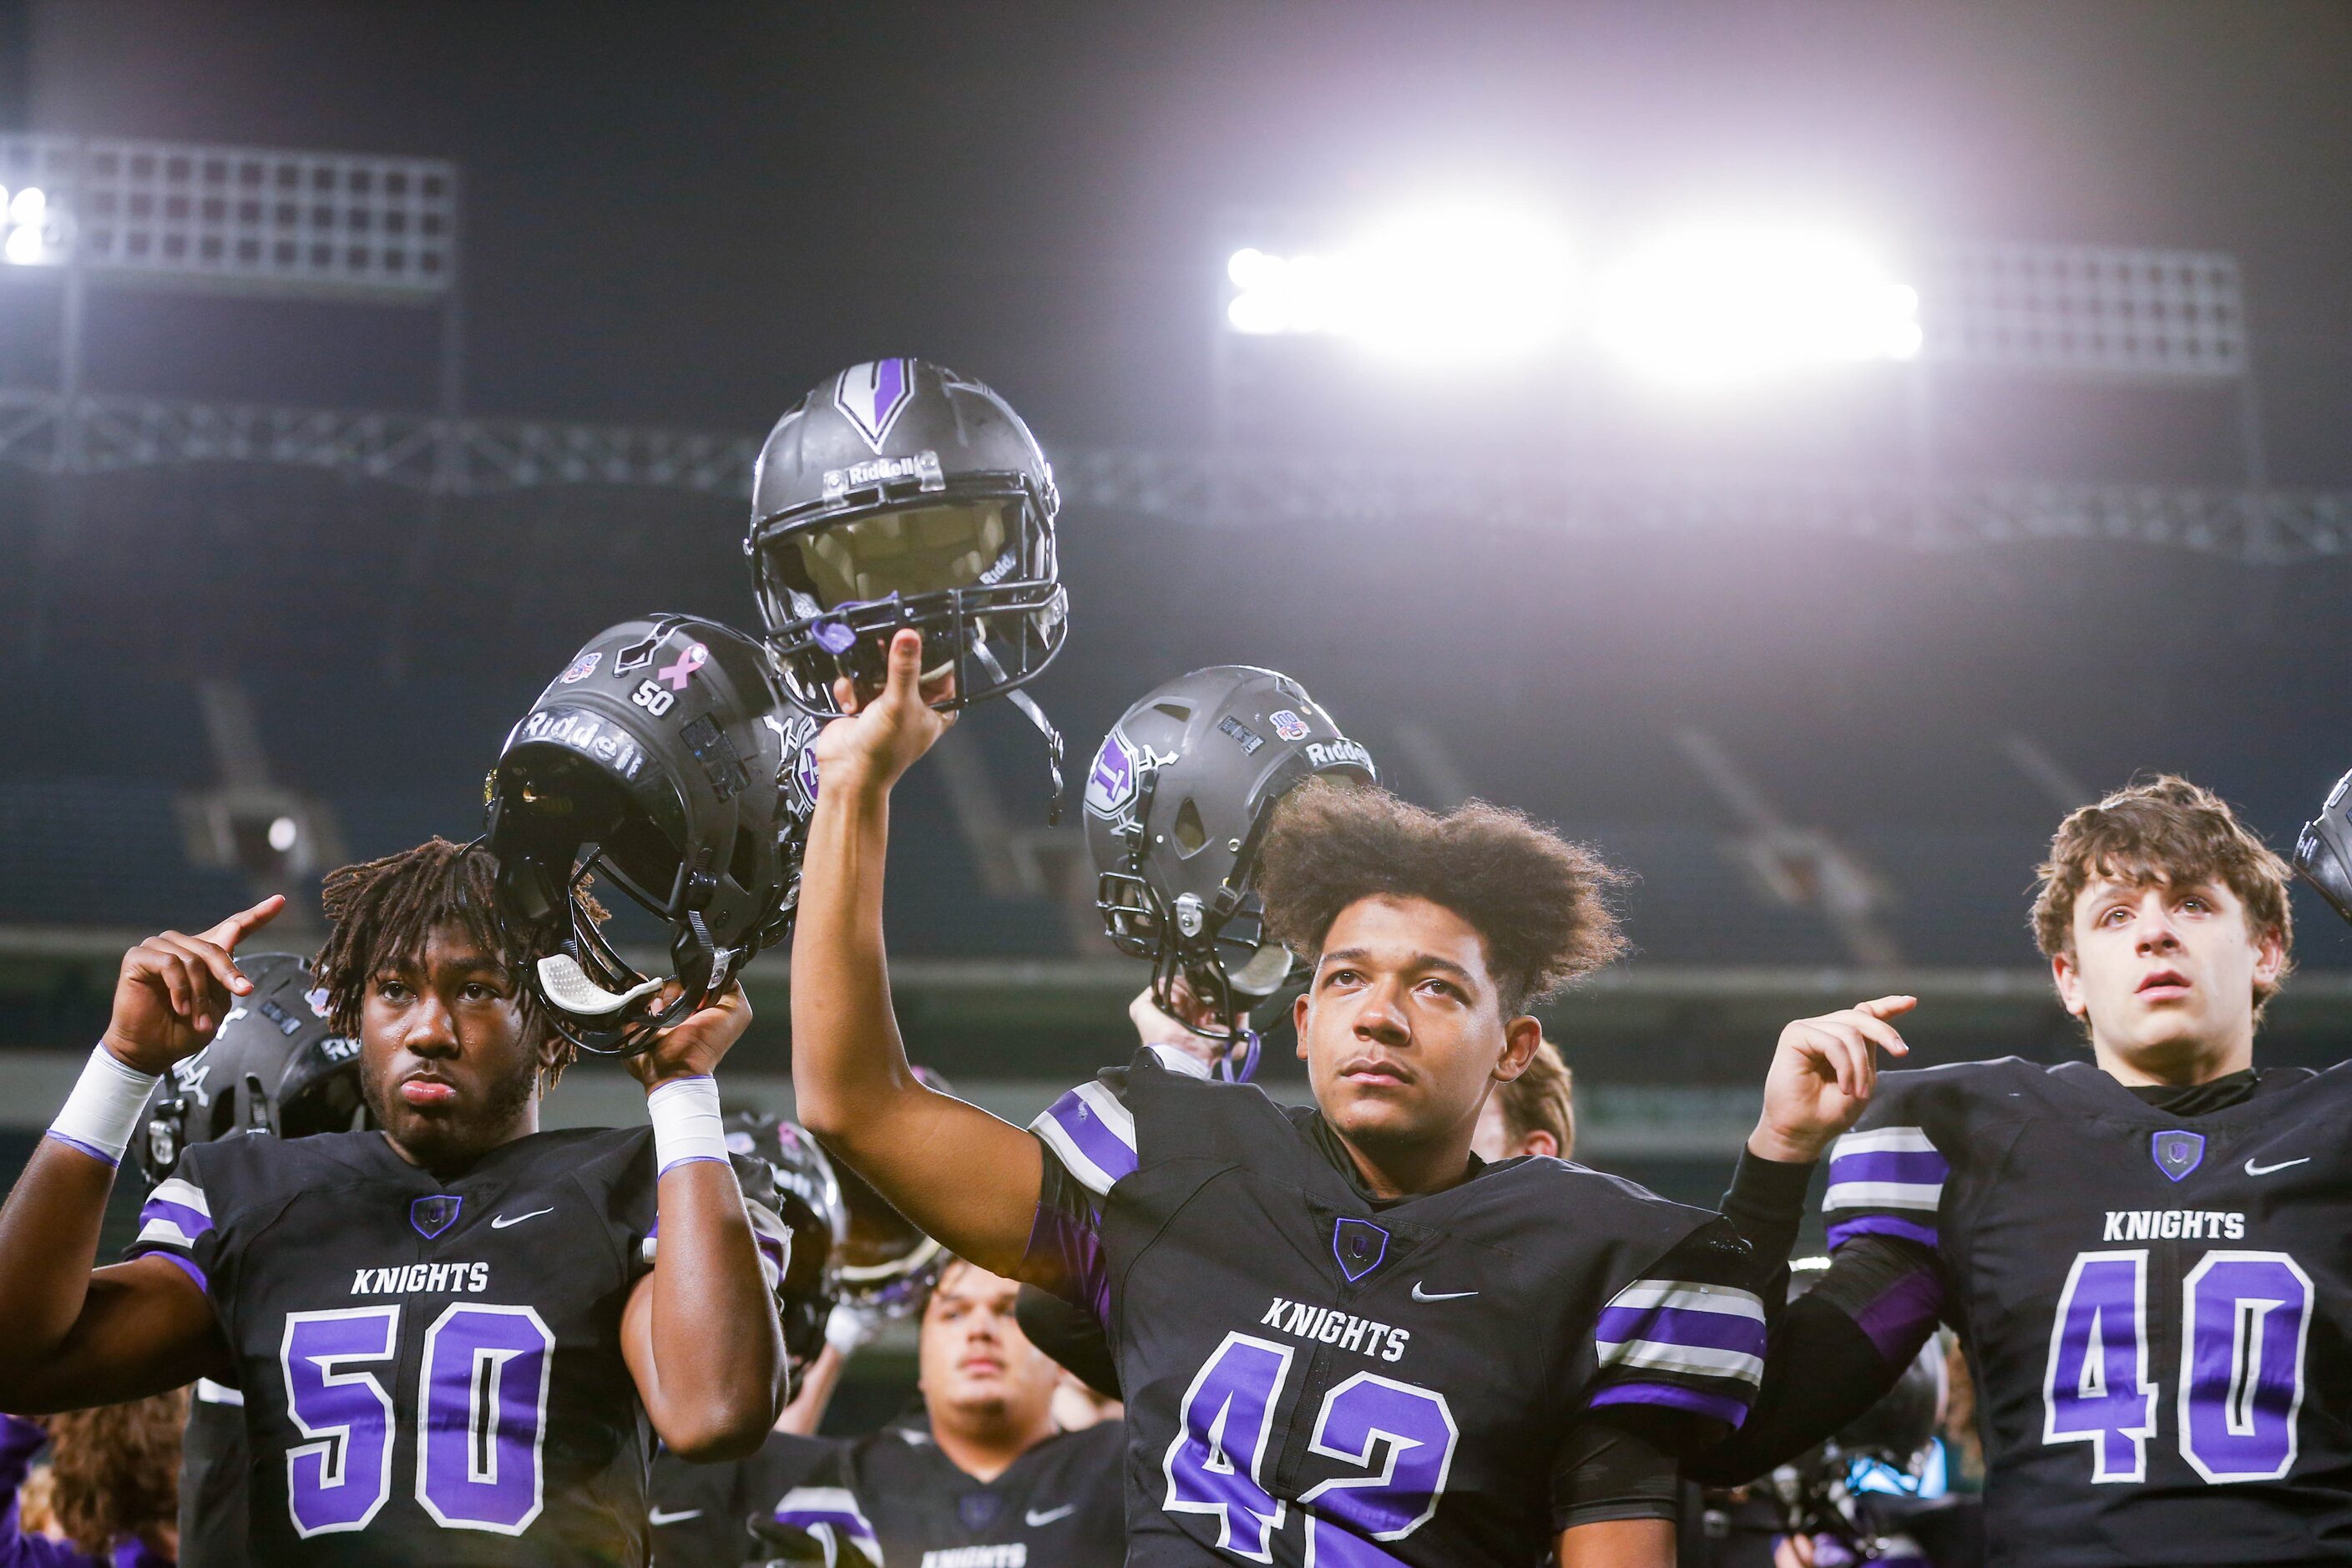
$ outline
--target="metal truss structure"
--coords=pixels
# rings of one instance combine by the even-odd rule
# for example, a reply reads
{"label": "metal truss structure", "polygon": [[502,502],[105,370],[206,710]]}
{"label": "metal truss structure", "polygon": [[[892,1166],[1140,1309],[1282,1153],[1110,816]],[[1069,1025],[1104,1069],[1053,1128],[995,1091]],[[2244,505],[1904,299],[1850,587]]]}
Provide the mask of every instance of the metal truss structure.
{"label": "metal truss structure", "polygon": [[[1618,535],[1701,531],[1824,531],[1933,550],[2037,540],[2099,541],[2169,547],[2268,564],[2352,553],[2352,493],[2015,481],[1953,483],[1819,478],[1564,476],[1554,467],[1465,468],[1446,463],[1256,454],[1171,454],[1081,448],[1057,454],[1055,472],[1069,504],[1205,526],[1433,521]],[[556,485],[635,486],[747,499],[760,439],[752,435],[201,403],[17,390],[0,392],[0,461],[55,476],[89,476],[158,466],[222,463],[306,469],[463,499]]]}

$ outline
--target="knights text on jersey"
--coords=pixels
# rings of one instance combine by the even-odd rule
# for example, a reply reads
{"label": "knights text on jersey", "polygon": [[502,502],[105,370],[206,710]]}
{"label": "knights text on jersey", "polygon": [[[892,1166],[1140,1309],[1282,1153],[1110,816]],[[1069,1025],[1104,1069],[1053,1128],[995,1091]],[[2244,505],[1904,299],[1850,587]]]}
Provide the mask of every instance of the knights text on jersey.
{"label": "knights text on jersey", "polygon": [[854,1441],[777,1435],[745,1462],[740,1487],[775,1523],[805,1532],[823,1554],[811,1561],[846,1565],[862,1559],[886,1568],[1118,1568],[1126,1561],[1123,1476],[1126,1435],[1120,1423],[1111,1422],[1045,1439],[990,1482],[982,1482],[953,1465],[920,1424],[897,1424]]}
{"label": "knights text on jersey", "polygon": [[1565,1514],[1557,1492],[1569,1429],[1589,1410],[1620,1405],[1678,1413],[1697,1447],[1742,1418],[1760,1372],[1765,1330],[1752,1254],[1717,1216],[1661,1200],[1631,1184],[1557,1160],[1532,1157],[1488,1166],[1446,1191],[1378,1205],[1362,1197],[1317,1146],[1314,1111],[1279,1107],[1254,1087],[1210,1083],[1150,1050],[1063,1097],[1032,1125],[1053,1156],[1026,1272],[1093,1310],[1108,1331],[1127,1397],[1129,1562],[1143,1568],[1228,1562],[1508,1565],[1547,1560]]}
{"label": "knights text on jersey", "polygon": [[373,1131],[283,1141],[241,1134],[188,1149],[181,1167],[149,1196],[134,1252],[165,1255],[205,1289],[235,1359],[249,1448],[250,1561],[274,1563],[643,1564],[649,1555],[646,1476],[652,1438],[621,1348],[621,1313],[631,1285],[646,1270],[656,1218],[656,1176],[649,1130],[545,1131],[500,1146],[448,1184],[406,1163]]}
{"label": "knights text on jersey", "polygon": [[1903,1342],[1938,1312],[1960,1331],[1971,1363],[1986,1449],[1989,1563],[2096,1568],[2159,1564],[2352,1563],[2352,1068],[2266,1070],[2249,1100],[2186,1118],[2158,1110],[2086,1062],[2049,1068],[2011,1058],[1882,1075],[1869,1111],[1831,1151],[1825,1205],[1832,1249],[1863,1236],[1894,1237],[1932,1249],[1937,1267],[1861,1326],[1885,1343]]}

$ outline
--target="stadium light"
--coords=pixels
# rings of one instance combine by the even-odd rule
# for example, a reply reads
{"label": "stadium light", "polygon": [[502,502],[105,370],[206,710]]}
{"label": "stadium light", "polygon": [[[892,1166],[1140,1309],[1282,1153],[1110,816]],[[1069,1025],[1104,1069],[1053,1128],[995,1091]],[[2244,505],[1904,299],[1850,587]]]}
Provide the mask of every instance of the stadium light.
{"label": "stadium light", "polygon": [[1591,326],[1594,341],[1641,374],[1684,386],[1717,386],[1824,364],[1915,359],[1922,345],[1917,289],[1895,279],[1868,246],[1830,232],[1787,228],[1695,227],[1667,234],[1631,250],[1607,272],[1595,291]]}
{"label": "stadium light", "polygon": [[12,192],[0,184],[0,261],[16,266],[55,264],[60,258],[60,247],[52,232],[60,221],[60,215],[50,205],[46,190],[37,185],[25,185]]}
{"label": "stadium light", "polygon": [[1423,362],[1486,362],[1524,356],[1557,340],[1567,323],[1571,292],[1568,248],[1559,230],[1534,213],[1500,207],[1459,205],[1402,213],[1367,227],[1356,239],[1326,254],[1276,255],[1248,247],[1229,258],[1227,323],[1245,335],[1323,334],[1349,338],[1381,352]]}

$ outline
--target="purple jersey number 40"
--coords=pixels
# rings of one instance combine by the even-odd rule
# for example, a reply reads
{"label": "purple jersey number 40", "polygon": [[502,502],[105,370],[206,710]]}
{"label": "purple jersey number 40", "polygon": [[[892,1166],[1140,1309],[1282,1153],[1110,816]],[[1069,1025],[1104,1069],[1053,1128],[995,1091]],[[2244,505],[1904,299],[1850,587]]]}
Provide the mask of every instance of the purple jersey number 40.
{"label": "purple jersey number 40", "polygon": [[[520,1535],[538,1517],[543,1505],[542,1448],[554,1339],[533,1309],[464,1303],[448,1306],[426,1331],[418,1389],[415,1496],[442,1527]],[[288,1500],[293,1525],[300,1537],[365,1529],[391,1495],[395,1417],[394,1404],[376,1373],[358,1367],[397,1359],[401,1308],[386,1307],[289,1313],[279,1357],[290,1416],[304,1441],[288,1449]]]}
{"label": "purple jersey number 40", "polygon": [[[1433,1515],[1444,1492],[1459,1432],[1444,1399],[1434,1392],[1365,1372],[1343,1381],[1324,1398],[1309,1444],[1314,1452],[1366,1468],[1367,1475],[1329,1479],[1301,1495],[1309,1561],[1322,1568],[1396,1568],[1400,1561],[1371,1543],[1408,1537]],[[1180,1411],[1179,1431],[1165,1458],[1167,1511],[1208,1514],[1219,1519],[1219,1548],[1254,1562],[1271,1562],[1273,1535],[1286,1521],[1286,1506],[1265,1489],[1262,1478],[1274,1416],[1291,1363],[1289,1346],[1232,1331],[1194,1377]]]}
{"label": "purple jersey number 40", "polygon": [[[2218,1250],[2207,1252],[2182,1281],[2181,1362],[2177,1391],[2178,1443],[2184,1459],[2209,1483],[2278,1479],[2294,1466],[2314,1289],[2309,1277],[2290,1256],[2279,1252]],[[2094,1483],[2132,1483],[2146,1479],[2146,1443],[2155,1433],[2160,1392],[2148,1369],[2147,1251],[2132,1249],[2082,1253],[2074,1259],[2053,1321],[2045,1380],[2044,1442],[2091,1444]]]}

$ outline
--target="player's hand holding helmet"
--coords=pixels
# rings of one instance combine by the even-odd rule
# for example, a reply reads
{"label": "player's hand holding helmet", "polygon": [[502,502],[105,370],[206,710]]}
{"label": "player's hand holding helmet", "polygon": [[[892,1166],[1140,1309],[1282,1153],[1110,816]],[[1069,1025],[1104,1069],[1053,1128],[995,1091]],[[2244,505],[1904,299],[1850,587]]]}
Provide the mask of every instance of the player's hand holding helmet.
{"label": "player's hand holding helmet", "polygon": [[[745,962],[788,933],[805,820],[793,817],[793,794],[782,776],[807,735],[784,703],[764,648],[741,634],[710,621],[673,615],[614,626],[586,644],[510,732],[489,784],[488,845],[499,860],[500,918],[521,927],[526,950],[541,953],[530,976],[557,1030],[585,1050],[633,1054],[650,1048],[657,1034],[725,996]],[[633,968],[605,937],[585,885],[597,875],[664,922],[670,938],[670,975],[648,978]]]}
{"label": "player's hand holding helmet", "polygon": [[364,1109],[358,1080],[360,1044],[334,1031],[324,994],[314,989],[308,962],[292,954],[263,953],[241,959],[236,965],[254,988],[236,1000],[209,1044],[196,1054],[173,1065],[153,1093],[131,1145],[151,1185],[172,1173],[185,1148],[243,1130],[289,1138],[351,1129],[364,1122]]}
{"label": "player's hand holding helmet", "polygon": [[894,357],[853,366],[818,385],[781,418],[763,446],[754,476],[751,520],[745,545],[768,634],[793,701],[811,712],[830,717],[850,710],[844,692],[870,697],[882,690],[892,635],[904,628],[919,634],[926,699],[946,710],[1009,694],[1046,735],[1058,763],[1059,736],[1021,689],[1058,653],[1067,630],[1067,598],[1059,578],[1054,525],[1060,502],[1048,463],[1023,421],[986,386],[929,361]]}
{"label": "player's hand holding helmet", "polygon": [[1374,763],[1363,745],[1347,737],[1297,681],[1275,671],[1246,666],[1216,666],[1191,672],[1154,689],[1127,710],[1097,751],[1084,790],[1086,826],[1106,932],[1121,952],[1153,963],[1152,997],[1160,1012],[1196,1035],[1217,1040],[1243,1039],[1242,1060],[1225,1059],[1227,1072],[1246,1077],[1255,1055],[1245,1017],[1290,980],[1293,955],[1263,935],[1260,904],[1250,886],[1258,847],[1276,802],[1308,777],[1327,773],[1377,784]]}

